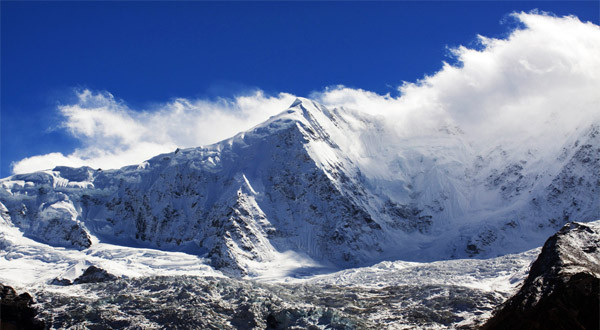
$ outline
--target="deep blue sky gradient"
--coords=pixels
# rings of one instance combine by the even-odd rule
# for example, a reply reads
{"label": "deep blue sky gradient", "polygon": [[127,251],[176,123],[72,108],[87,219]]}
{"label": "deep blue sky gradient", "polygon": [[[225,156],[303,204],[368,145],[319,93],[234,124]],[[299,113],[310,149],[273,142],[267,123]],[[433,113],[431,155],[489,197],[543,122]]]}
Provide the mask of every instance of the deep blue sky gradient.
{"label": "deep blue sky gradient", "polygon": [[9,176],[11,162],[35,155],[58,151],[69,154],[79,143],[58,127],[60,118],[55,106],[72,101],[74,88],[106,90],[135,108],[144,108],[156,102],[161,103],[176,97],[229,97],[258,88],[272,94],[285,91],[306,97],[312,91],[339,84],[383,93],[392,92],[404,81],[414,81],[441,68],[442,61],[449,61],[447,46],[474,46],[477,33],[491,37],[504,37],[515,23],[505,18],[509,12],[538,9],[560,15],[573,14],[585,21],[599,22],[599,1],[508,2],[476,1],[454,2],[106,2],[9,2],[1,1],[1,124],[0,177]]}

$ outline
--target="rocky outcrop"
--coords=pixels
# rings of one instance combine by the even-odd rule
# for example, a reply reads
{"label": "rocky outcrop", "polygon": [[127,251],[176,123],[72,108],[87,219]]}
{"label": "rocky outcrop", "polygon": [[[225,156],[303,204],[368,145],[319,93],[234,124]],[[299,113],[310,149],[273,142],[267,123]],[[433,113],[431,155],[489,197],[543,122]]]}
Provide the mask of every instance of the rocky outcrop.
{"label": "rocky outcrop", "polygon": [[68,279],[55,277],[50,283],[51,285],[64,286],[72,285],[72,281]]}
{"label": "rocky outcrop", "polygon": [[82,275],[76,278],[73,282],[73,284],[97,283],[116,280],[117,278],[116,276],[109,273],[105,270],[101,268],[92,265],[86,269]]}
{"label": "rocky outcrop", "polygon": [[504,329],[600,329],[600,323],[600,226],[596,224],[582,224],[573,222],[567,224],[557,233],[547,240],[538,258],[532,265],[528,276],[518,293],[507,301],[482,328],[487,330]]}
{"label": "rocky outcrop", "polygon": [[87,268],[83,273],[83,274],[76,278],[72,281],[66,278],[60,278],[58,277],[53,279],[49,284],[60,286],[66,286],[79,284],[92,283],[100,283],[110,281],[114,281],[118,279],[118,277],[114,275],[109,273],[105,270],[96,266],[92,265]]}
{"label": "rocky outcrop", "polygon": [[255,329],[424,329],[454,329],[464,322],[467,315],[480,315],[499,303],[502,298],[493,293],[471,288],[452,285],[423,285],[419,284],[373,287],[301,284],[270,284],[233,278],[194,276],[152,276],[148,277],[122,278],[115,281],[85,285],[77,289],[77,296],[60,290],[42,291],[35,295],[43,309],[42,315],[52,329]]}
{"label": "rocky outcrop", "polygon": [[35,318],[37,313],[36,309],[32,307],[34,301],[30,294],[26,292],[18,295],[12,287],[0,284],[0,324],[2,330],[23,329],[45,329],[44,322]]}

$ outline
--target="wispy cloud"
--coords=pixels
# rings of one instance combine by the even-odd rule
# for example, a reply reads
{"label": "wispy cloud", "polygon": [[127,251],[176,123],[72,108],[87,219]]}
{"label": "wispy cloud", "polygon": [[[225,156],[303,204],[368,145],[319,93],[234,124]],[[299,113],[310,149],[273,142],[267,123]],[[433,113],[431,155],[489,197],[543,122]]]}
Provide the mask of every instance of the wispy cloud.
{"label": "wispy cloud", "polygon": [[117,100],[108,92],[93,92],[89,90],[78,91],[78,103],[58,107],[64,118],[61,126],[82,142],[82,147],[67,156],[57,152],[26,158],[13,164],[13,173],[22,173],[51,168],[57,165],[78,166],[86,165],[103,168],[116,168],[127,165],[139,163],[155,155],[173,150],[178,147],[190,147],[213,143],[231,136],[240,131],[258,124],[267,118],[287,108],[296,98],[290,94],[282,93],[275,96],[267,96],[261,91],[231,99],[201,100],[176,99],[149,110],[129,108],[124,102]]}
{"label": "wispy cloud", "polygon": [[[459,65],[443,64],[441,70],[416,82],[399,86],[400,96],[380,95],[370,91],[337,86],[313,93],[309,96],[326,105],[347,107],[386,117],[400,136],[424,134],[442,125],[459,125],[474,143],[483,146],[504,142],[534,143],[538,146],[549,146],[574,130],[583,123],[600,120],[600,27],[591,23],[584,23],[573,17],[554,17],[546,14],[518,13],[512,15],[524,27],[514,31],[505,39],[479,37],[482,46],[475,50],[460,46],[452,51]],[[178,99],[149,110],[131,108],[108,93],[97,93],[85,90],[80,92],[78,102],[58,108],[64,116],[63,127],[82,141],[83,147],[68,155],[53,153],[27,158],[13,164],[14,173],[28,172],[61,164],[76,166],[86,164],[94,167],[113,168],[140,162],[156,154],[180,147],[190,147],[216,142],[255,125],[286,108],[294,99],[293,95],[284,93],[271,97],[259,91],[251,95],[213,101]]]}

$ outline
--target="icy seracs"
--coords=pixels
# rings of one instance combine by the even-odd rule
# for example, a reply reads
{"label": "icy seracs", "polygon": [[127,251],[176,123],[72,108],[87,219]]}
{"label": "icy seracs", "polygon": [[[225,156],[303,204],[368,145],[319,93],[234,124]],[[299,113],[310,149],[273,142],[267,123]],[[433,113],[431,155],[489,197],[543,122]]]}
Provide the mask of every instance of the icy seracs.
{"label": "icy seracs", "polygon": [[600,219],[600,123],[589,123],[567,138],[550,153],[521,152],[509,145],[478,147],[458,127],[444,127],[418,137],[406,137],[391,129],[385,119],[345,108],[328,108],[307,99],[298,99],[284,112],[245,132],[213,145],[176,151],[157,156],[141,164],[114,170],[59,167],[52,170],[14,176],[0,180],[0,214],[5,227],[16,227],[28,237],[55,246],[86,249],[99,242],[188,252],[209,258],[212,266],[232,274],[253,274],[267,263],[287,258],[308,260],[307,264],[338,268],[368,265],[384,260],[428,261],[468,257],[489,257],[524,251],[541,245],[548,236],[569,220],[590,221]]}

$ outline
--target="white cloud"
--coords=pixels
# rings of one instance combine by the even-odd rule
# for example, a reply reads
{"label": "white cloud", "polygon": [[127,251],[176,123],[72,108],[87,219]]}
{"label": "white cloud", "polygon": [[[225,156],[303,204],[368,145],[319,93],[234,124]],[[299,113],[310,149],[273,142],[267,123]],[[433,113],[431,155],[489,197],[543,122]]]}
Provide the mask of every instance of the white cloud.
{"label": "white cloud", "polygon": [[556,17],[540,14],[516,13],[512,16],[524,24],[525,28],[513,31],[507,39],[480,38],[483,48],[479,50],[462,47],[452,50],[460,65],[454,66],[445,63],[440,71],[415,83],[406,83],[398,89],[402,96],[395,98],[370,92],[340,87],[313,95],[327,105],[342,105],[388,116],[390,120],[395,122],[396,129],[406,135],[423,134],[430,128],[451,124],[460,126],[475,143],[494,145],[500,140],[523,141],[534,141],[539,145],[552,145],[553,139],[561,139],[581,125],[598,119],[600,110],[600,27],[591,23],[583,23],[575,17]]}
{"label": "white cloud", "polygon": [[[338,86],[314,93],[309,96],[326,105],[352,108],[385,118],[401,136],[427,134],[441,125],[456,125],[461,127],[475,144],[494,146],[502,140],[518,145],[535,143],[539,146],[551,146],[582,124],[600,120],[600,27],[591,23],[583,23],[574,17],[555,17],[543,14],[517,13],[513,17],[523,23],[525,28],[513,31],[507,39],[479,38],[483,49],[456,48],[452,51],[460,65],[453,66],[445,63],[440,71],[415,83],[406,83],[398,88],[402,96],[381,95],[369,91]],[[283,110],[293,102],[294,95],[283,93],[270,97],[259,91],[251,95],[214,101],[177,99],[150,110],[131,109],[108,93],[96,93],[86,90],[81,92],[77,103],[59,107],[65,118],[62,126],[82,141],[83,147],[66,156],[59,153],[55,153],[27,158],[13,164],[13,172],[18,173],[53,167],[58,164],[76,166],[86,164],[94,167],[113,168],[142,161],[159,153],[171,151],[177,147],[191,147],[216,142],[255,125]]]}
{"label": "white cloud", "polygon": [[86,165],[85,161],[75,156],[66,156],[61,153],[57,152],[47,154],[34,156],[26,158],[18,162],[13,164],[13,171],[15,174],[32,172],[37,170],[41,170],[45,169],[52,168],[57,165],[61,165],[73,167],[80,167]]}
{"label": "white cloud", "polygon": [[26,158],[13,164],[13,173],[23,173],[52,168],[57,165],[78,166],[88,165],[97,168],[116,168],[127,165],[139,163],[155,155],[171,151],[178,147],[193,147],[217,142],[260,123],[270,116],[278,113],[287,108],[296,98],[290,94],[282,93],[276,96],[267,96],[261,91],[245,96],[240,96],[231,100],[221,99],[215,101],[178,99],[149,110],[130,109],[125,103],[118,101],[109,93],[94,93],[88,90],[79,91],[77,103],[58,107],[64,118],[62,126],[82,142],[83,147],[66,156],[60,153],[54,153]]}

